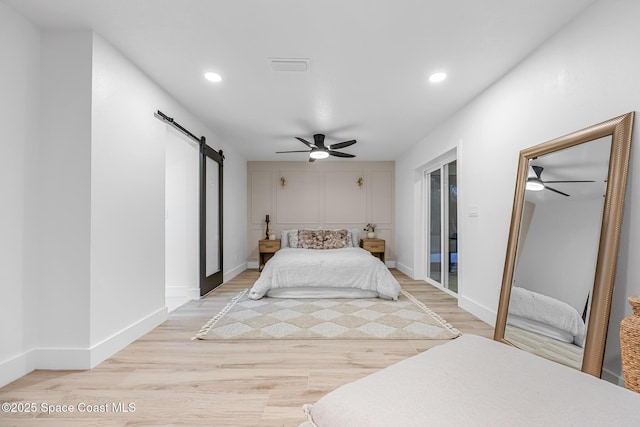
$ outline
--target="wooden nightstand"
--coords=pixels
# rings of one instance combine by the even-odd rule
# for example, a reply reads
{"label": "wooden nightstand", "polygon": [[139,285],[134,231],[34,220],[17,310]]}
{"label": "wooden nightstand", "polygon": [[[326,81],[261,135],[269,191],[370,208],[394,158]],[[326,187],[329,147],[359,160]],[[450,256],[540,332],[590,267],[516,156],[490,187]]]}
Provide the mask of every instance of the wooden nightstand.
{"label": "wooden nightstand", "polygon": [[381,239],[360,239],[360,247],[368,251],[373,255],[377,257],[385,264],[385,240]]}
{"label": "wooden nightstand", "polygon": [[268,260],[280,249],[281,245],[281,240],[259,240],[259,271],[261,271]]}

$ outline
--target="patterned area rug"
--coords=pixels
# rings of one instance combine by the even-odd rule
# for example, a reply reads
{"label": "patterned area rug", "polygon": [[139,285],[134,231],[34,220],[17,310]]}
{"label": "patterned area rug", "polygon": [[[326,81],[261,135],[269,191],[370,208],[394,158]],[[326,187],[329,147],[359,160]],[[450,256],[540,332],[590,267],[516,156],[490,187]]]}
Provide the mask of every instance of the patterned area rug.
{"label": "patterned area rug", "polygon": [[206,340],[255,339],[453,339],[460,335],[460,332],[406,291],[402,290],[398,302],[380,299],[295,299],[263,298],[255,301],[248,298],[248,288],[237,295],[218,313],[204,325],[192,339]]}

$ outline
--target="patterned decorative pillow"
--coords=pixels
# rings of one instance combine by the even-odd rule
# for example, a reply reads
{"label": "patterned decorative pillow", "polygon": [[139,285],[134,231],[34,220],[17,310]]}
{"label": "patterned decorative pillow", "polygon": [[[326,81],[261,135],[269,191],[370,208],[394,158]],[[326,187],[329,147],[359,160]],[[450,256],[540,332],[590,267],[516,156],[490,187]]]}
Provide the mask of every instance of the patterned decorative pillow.
{"label": "patterned decorative pillow", "polygon": [[291,248],[298,248],[299,239],[298,238],[298,230],[288,231],[287,236],[288,246]]}
{"label": "patterned decorative pillow", "polygon": [[303,230],[298,230],[298,248],[309,249],[323,249],[324,230]]}
{"label": "patterned decorative pillow", "polygon": [[352,239],[351,232],[345,229],[339,230],[325,230],[324,235],[323,249],[338,249],[342,248],[353,247],[353,243]]}

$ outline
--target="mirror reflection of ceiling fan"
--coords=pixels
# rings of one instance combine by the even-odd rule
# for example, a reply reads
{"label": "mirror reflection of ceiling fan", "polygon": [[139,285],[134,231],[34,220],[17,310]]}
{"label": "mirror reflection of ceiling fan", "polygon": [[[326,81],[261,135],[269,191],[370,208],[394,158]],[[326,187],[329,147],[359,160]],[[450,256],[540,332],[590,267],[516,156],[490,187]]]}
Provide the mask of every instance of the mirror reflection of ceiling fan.
{"label": "mirror reflection of ceiling fan", "polygon": [[354,158],[356,155],[340,152],[334,150],[348,147],[356,143],[356,140],[351,140],[338,143],[327,146],[324,145],[325,134],[313,134],[314,143],[309,142],[302,138],[295,137],[301,142],[311,149],[309,150],[279,151],[277,154],[287,153],[308,152],[309,154],[309,162],[313,162],[318,159],[323,159],[332,156],[346,158]]}
{"label": "mirror reflection of ceiling fan", "polygon": [[547,184],[562,183],[592,183],[596,181],[590,180],[560,180],[548,181],[542,180],[541,176],[544,169],[542,166],[531,166],[536,176],[535,177],[531,176],[527,178],[526,190],[533,191],[540,191],[546,189],[556,193],[564,196],[569,197],[570,195],[547,185]]}

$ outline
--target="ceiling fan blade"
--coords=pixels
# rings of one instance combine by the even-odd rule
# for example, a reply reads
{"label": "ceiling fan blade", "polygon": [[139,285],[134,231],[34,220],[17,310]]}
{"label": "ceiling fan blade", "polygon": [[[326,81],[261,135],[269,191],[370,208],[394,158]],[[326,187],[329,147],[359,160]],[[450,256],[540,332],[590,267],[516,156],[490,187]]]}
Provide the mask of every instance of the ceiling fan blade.
{"label": "ceiling fan blade", "polygon": [[[555,180],[547,181],[541,179],[541,175],[544,169],[545,168],[541,166],[535,165],[531,166],[540,182],[545,184],[550,183],[581,183],[596,182],[592,180]],[[549,187],[544,186],[550,190],[566,196],[570,196],[567,194]]]}
{"label": "ceiling fan blade", "polygon": [[325,135],[323,134],[316,134],[312,137],[314,137],[314,142],[316,147],[320,148],[324,148],[325,147],[324,144]]}
{"label": "ceiling fan blade", "polygon": [[329,150],[328,153],[333,156],[347,158],[353,158],[357,156],[351,154],[345,153],[340,152],[336,151]]}
{"label": "ceiling fan blade", "polygon": [[560,191],[551,187],[549,187],[545,185],[545,189],[549,190],[562,195],[565,196],[570,197],[570,195]]}
{"label": "ceiling fan blade", "polygon": [[309,142],[304,139],[299,137],[294,137],[298,140],[306,145],[310,148],[314,148],[317,147],[313,144]]}
{"label": "ceiling fan blade", "polygon": [[315,162],[316,159],[311,157],[309,157],[309,162]]}
{"label": "ceiling fan blade", "polygon": [[312,152],[309,150],[295,150],[291,151],[280,151],[276,152],[277,154],[282,153],[294,153],[303,152],[307,153]]}
{"label": "ceiling fan blade", "polygon": [[591,180],[559,180],[557,181],[543,181],[546,183],[592,183],[596,181]]}
{"label": "ceiling fan blade", "polygon": [[354,144],[358,141],[354,140],[351,140],[349,141],[342,142],[335,144],[333,144],[328,147],[330,150],[337,149],[345,148]]}

